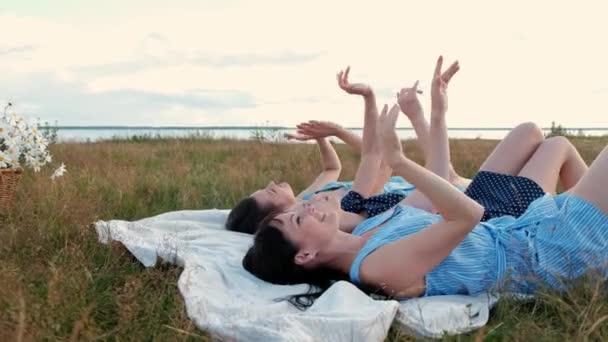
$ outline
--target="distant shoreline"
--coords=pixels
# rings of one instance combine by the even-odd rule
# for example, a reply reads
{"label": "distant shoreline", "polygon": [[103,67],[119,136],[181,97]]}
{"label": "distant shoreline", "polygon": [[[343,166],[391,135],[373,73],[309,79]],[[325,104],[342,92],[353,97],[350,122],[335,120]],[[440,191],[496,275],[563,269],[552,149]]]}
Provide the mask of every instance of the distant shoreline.
{"label": "distant shoreline", "polygon": [[[295,127],[279,126],[50,126],[62,130],[261,130],[292,130],[296,129]],[[514,127],[451,127],[447,130],[460,131],[501,131],[510,130]],[[608,130],[608,127],[566,127],[564,128],[570,131],[576,131],[580,130],[587,131]],[[397,130],[413,130],[413,127],[398,127]],[[354,130],[362,130],[362,127],[346,127],[347,129]],[[542,130],[550,130],[552,127],[543,127]]]}

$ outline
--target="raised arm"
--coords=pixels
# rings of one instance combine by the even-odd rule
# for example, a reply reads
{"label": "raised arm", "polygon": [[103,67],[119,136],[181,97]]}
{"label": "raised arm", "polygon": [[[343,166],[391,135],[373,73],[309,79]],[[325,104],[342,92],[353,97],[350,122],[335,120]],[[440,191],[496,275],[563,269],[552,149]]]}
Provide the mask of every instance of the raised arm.
{"label": "raised arm", "polygon": [[[417,88],[419,83],[417,80],[411,88],[402,88],[397,95],[397,99],[402,112],[408,117],[413,127],[417,137],[418,144],[423,152],[425,163],[429,161],[431,141],[438,138],[431,134],[430,126],[425,117],[423,108],[418,97],[422,92]],[[454,74],[459,71],[460,67],[458,62],[456,61],[447,69],[441,75],[441,80],[447,85]],[[460,177],[453,168],[451,163],[448,159],[449,178],[450,182],[456,182],[460,181]],[[434,73],[433,79],[436,78]],[[427,168],[430,166],[426,164]]]}
{"label": "raised arm", "polygon": [[[458,62],[453,63],[444,74],[441,73],[443,58],[439,57],[434,71],[431,89],[431,123],[428,137],[426,143],[428,149],[426,157],[425,167],[432,172],[444,179],[449,181],[451,168],[449,145],[445,115],[447,108],[447,85],[453,75],[459,70],[459,66]],[[418,190],[411,195],[402,202],[406,204],[433,212],[435,209],[428,197]],[[417,84],[415,84],[412,91],[408,92],[407,97],[416,96]],[[411,108],[416,106],[409,106],[403,101],[404,106],[408,112],[412,112]]]}
{"label": "raised arm", "polygon": [[424,115],[424,111],[417,94],[422,93],[418,88],[419,81],[416,81],[412,87],[408,88],[402,88],[397,94],[398,103],[402,112],[407,116],[413,127],[417,137],[417,141],[420,148],[422,150],[425,162],[426,162],[430,153],[430,127]]}
{"label": "raised arm", "polygon": [[316,140],[321,157],[323,169],[310,186],[300,193],[297,197],[300,198],[309,193],[316,191],[324,185],[330,182],[336,181],[339,177],[342,168],[340,160],[335,150],[326,138],[317,138]]}
{"label": "raised arm", "polygon": [[[361,154],[362,142],[362,138],[351,130],[344,128],[338,124],[327,121],[322,121],[310,120],[310,121],[302,123],[296,126],[298,134],[314,137],[320,137],[335,136],[347,144],[359,155]],[[384,186],[392,174],[392,170],[386,163],[382,162],[380,166],[379,171],[376,175],[373,185],[372,194],[380,193]]]}
{"label": "raised arm", "polygon": [[381,115],[378,124],[378,135],[380,136],[383,158],[392,167],[396,174],[400,175],[409,180],[422,192],[427,196],[442,214],[444,221],[434,224],[419,232],[408,237],[389,244],[371,254],[368,258],[367,262],[369,266],[362,270],[362,277],[367,284],[382,285],[386,292],[398,296],[416,296],[422,294],[424,289],[416,287],[422,278],[451,253],[480,220],[483,214],[483,208],[478,204],[456,189],[444,179],[403,156],[400,142],[394,129],[398,116],[398,111],[392,111]]}
{"label": "raised arm", "polygon": [[348,80],[348,75],[351,68],[347,68],[345,72],[340,72],[337,76],[338,83],[341,89],[350,94],[362,96],[364,103],[364,124],[361,151],[361,157],[360,162],[353,184],[352,190],[358,192],[361,196],[368,197],[374,193],[375,180],[379,171],[382,158],[376,136],[376,123],[378,116],[375,94],[369,85],[361,84],[351,84]]}

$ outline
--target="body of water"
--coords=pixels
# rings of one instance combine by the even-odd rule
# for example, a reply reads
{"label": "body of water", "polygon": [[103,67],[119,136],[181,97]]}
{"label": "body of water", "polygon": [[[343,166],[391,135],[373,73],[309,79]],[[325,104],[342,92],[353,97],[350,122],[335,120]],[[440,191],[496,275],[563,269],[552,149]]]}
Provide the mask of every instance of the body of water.
{"label": "body of water", "polygon": [[[272,140],[294,130],[286,127],[222,127],[58,127],[58,134],[59,141],[67,142],[72,141],[81,142],[107,140],[117,138],[128,138],[136,136],[143,136],[155,138],[160,137],[167,138],[196,136],[210,138],[228,138],[244,140],[250,140],[262,136]],[[448,130],[450,138],[463,138],[502,139],[512,128],[452,128]],[[608,135],[608,128],[576,128],[568,130],[573,134],[581,133],[594,136]],[[415,138],[415,131],[411,128],[398,128],[397,133],[403,139]],[[362,134],[362,128],[351,128],[355,132]],[[549,128],[543,129],[548,132]]]}

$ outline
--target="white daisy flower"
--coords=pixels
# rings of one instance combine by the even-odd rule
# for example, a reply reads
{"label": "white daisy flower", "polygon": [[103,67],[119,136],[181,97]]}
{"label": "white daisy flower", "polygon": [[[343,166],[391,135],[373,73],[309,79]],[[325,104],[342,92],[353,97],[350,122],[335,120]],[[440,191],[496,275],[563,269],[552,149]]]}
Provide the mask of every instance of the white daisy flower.
{"label": "white daisy flower", "polygon": [[58,178],[63,176],[66,171],[67,173],[67,171],[65,166],[63,162],[53,173],[50,178],[52,180],[54,180]]}

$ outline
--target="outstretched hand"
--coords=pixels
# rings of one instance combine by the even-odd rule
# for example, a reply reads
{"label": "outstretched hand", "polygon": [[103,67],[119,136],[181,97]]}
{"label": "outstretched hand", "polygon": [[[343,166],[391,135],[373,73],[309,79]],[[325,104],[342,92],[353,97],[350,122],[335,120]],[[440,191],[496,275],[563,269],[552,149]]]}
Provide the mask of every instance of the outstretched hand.
{"label": "outstretched hand", "polygon": [[323,121],[309,120],[311,121],[301,123],[296,125],[297,133],[315,138],[322,138],[337,135],[342,128],[342,126],[332,122],[327,121]]}
{"label": "outstretched hand", "polygon": [[288,132],[290,133],[285,133],[284,136],[287,140],[310,141],[309,140],[315,139],[315,137],[314,137],[296,132]]}
{"label": "outstretched hand", "polygon": [[438,59],[435,67],[431,89],[431,100],[432,114],[439,114],[444,115],[447,111],[448,105],[447,92],[447,88],[450,81],[454,74],[460,69],[459,62],[455,61],[445,72],[441,72],[443,62],[443,58],[441,55]]}
{"label": "outstretched hand", "polygon": [[340,71],[337,75],[337,79],[339,87],[349,94],[359,95],[364,96],[368,96],[372,95],[372,90],[370,86],[366,84],[360,83],[351,84],[348,80],[349,70],[350,72],[350,67],[347,67],[345,71]]}
{"label": "outstretched hand", "polygon": [[380,149],[383,155],[383,159],[390,167],[403,158],[402,146],[395,129],[400,109],[396,103],[388,112],[388,106],[385,104],[378,119],[377,128],[377,136],[379,140]]}

